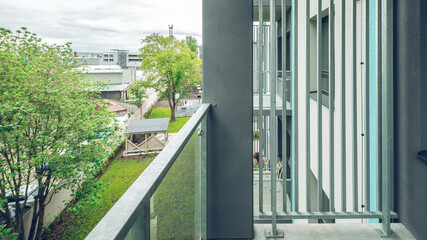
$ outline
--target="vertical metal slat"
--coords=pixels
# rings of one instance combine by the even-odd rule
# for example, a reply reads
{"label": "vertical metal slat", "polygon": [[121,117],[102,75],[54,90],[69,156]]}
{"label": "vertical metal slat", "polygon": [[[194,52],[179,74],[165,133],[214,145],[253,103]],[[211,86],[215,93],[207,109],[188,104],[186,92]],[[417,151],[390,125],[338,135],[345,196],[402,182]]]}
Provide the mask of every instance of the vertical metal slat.
{"label": "vertical metal slat", "polygon": [[263,68],[263,42],[264,38],[263,17],[263,1],[259,1],[259,18],[258,41],[258,71],[259,91],[258,89],[259,95],[259,110],[257,120],[258,129],[259,133],[259,165],[259,212],[263,212],[263,165],[264,147],[263,110],[263,96],[264,90],[263,75],[264,77]]}
{"label": "vertical metal slat", "polygon": [[377,0],[376,3],[377,8],[376,9],[376,30],[377,28],[376,37],[376,51],[377,49],[376,55],[376,59],[377,63],[376,64],[377,68],[376,72],[377,88],[376,106],[377,114],[377,154],[377,177],[376,181],[377,185],[377,211],[382,211],[382,150],[382,72],[381,68],[382,64],[382,31],[381,20],[382,16],[381,9],[381,0]]}
{"label": "vertical metal slat", "polygon": [[330,184],[329,182],[330,190],[330,202],[329,207],[331,212],[335,212],[335,201],[334,170],[334,116],[335,109],[334,105],[335,95],[335,37],[335,25],[334,8],[334,4],[332,0],[330,0],[329,5],[329,158],[329,168],[330,178],[329,176]]}
{"label": "vertical metal slat", "polygon": [[292,131],[293,141],[292,145],[293,147],[292,155],[294,166],[294,177],[293,175],[294,183],[294,211],[299,212],[299,198],[298,163],[298,106],[298,47],[298,20],[297,22],[298,16],[298,1],[294,0],[293,5],[293,52],[294,50],[293,57],[293,67],[292,71],[293,75],[293,93],[292,95],[293,99],[292,110],[293,126]]}
{"label": "vertical metal slat", "polygon": [[346,177],[346,110],[345,103],[346,105],[345,96],[345,88],[346,90],[345,79],[346,79],[345,72],[346,63],[345,58],[346,54],[345,53],[346,49],[345,32],[346,15],[345,11],[345,4],[346,0],[342,0],[341,3],[342,20],[341,25],[341,113],[342,111],[341,120],[341,200],[342,210],[340,211],[346,212],[346,182],[347,184]]}
{"label": "vertical metal slat", "polygon": [[353,178],[353,211],[358,211],[358,184],[357,153],[358,149],[357,148],[357,77],[356,68],[357,64],[356,53],[356,5],[357,0],[353,0],[352,13],[352,53],[353,57],[352,66],[352,110],[352,139],[353,137],[352,144],[352,158],[353,164],[352,162]]}
{"label": "vertical metal slat", "polygon": [[286,131],[287,123],[287,106],[286,102],[287,97],[286,88],[286,75],[287,77],[286,68],[286,19],[287,15],[286,14],[286,0],[281,0],[281,10],[282,26],[281,30],[282,36],[282,92],[282,196],[283,212],[287,212],[287,135]]}
{"label": "vertical metal slat", "polygon": [[306,86],[305,98],[306,104],[305,108],[306,120],[306,196],[307,202],[306,208],[309,213],[311,210],[311,193],[310,174],[311,170],[310,163],[310,123],[310,0],[306,0],[306,17],[305,15],[306,23],[306,63],[306,82],[305,80]]}
{"label": "vertical metal slat", "polygon": [[393,141],[393,83],[393,32],[392,28],[393,24],[393,0],[383,0],[382,9],[382,33],[383,38],[382,45],[382,74],[383,80],[382,85],[383,89],[383,120],[384,120],[382,128],[383,142],[383,157],[382,176],[383,180],[382,185],[383,198],[382,211],[383,215],[382,222],[382,229],[385,235],[389,236],[391,232],[390,225],[391,196],[391,180],[390,175],[391,169],[390,169],[393,156],[393,151],[392,147]]}
{"label": "vertical metal slat", "polygon": [[323,126],[322,119],[322,76],[321,72],[322,52],[322,18],[321,16],[322,0],[318,0],[317,19],[317,102],[318,134],[317,138],[318,146],[318,209],[320,212],[323,211],[323,179],[322,172],[323,174],[322,147],[322,124]]}
{"label": "vertical metal slat", "polygon": [[364,107],[365,112],[364,116],[366,116],[364,120],[365,124],[364,135],[364,170],[365,174],[364,185],[364,193],[365,211],[370,211],[370,151],[369,144],[370,138],[369,109],[370,102],[369,97],[369,37],[369,0],[365,0],[365,59],[364,63],[365,69],[365,109]]}
{"label": "vertical metal slat", "polygon": [[275,7],[276,7],[276,0],[270,0],[270,65],[270,147],[271,177],[270,175],[271,183],[271,200],[272,222],[272,236],[276,235],[277,230],[276,221],[277,223],[276,200],[276,162],[277,158],[276,149],[276,69],[276,49],[277,35]]}

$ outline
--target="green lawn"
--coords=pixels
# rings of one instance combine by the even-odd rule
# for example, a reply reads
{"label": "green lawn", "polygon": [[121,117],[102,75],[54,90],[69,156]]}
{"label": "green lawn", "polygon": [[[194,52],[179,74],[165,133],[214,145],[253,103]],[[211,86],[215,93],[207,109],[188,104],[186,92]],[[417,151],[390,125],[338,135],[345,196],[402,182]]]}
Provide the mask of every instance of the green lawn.
{"label": "green lawn", "polygon": [[200,213],[200,204],[196,201],[200,196],[200,190],[194,186],[200,185],[200,178],[199,174],[194,174],[200,172],[200,141],[200,137],[195,134],[191,138],[166,176],[154,194],[154,213],[152,217],[156,217],[157,229],[156,233],[157,239],[196,239],[199,234],[197,225],[200,224],[200,219],[196,218]]}
{"label": "green lawn", "polygon": [[104,173],[100,179],[100,181],[104,183],[104,189],[102,201],[99,207],[94,209],[90,207],[82,212],[79,212],[73,216],[69,220],[61,233],[57,233],[55,237],[57,239],[84,239],[96,225],[124,193],[137,178],[147,167],[155,157],[147,157],[147,158],[123,160],[114,160]]}
{"label": "green lawn", "polygon": [[[154,108],[151,113],[149,117],[149,119],[156,118],[170,118],[171,114],[170,108],[168,107],[161,107],[157,108]],[[169,123],[168,132],[171,133],[175,133],[179,131],[182,127],[190,118],[191,117],[177,117],[176,120],[176,122],[171,122]]]}

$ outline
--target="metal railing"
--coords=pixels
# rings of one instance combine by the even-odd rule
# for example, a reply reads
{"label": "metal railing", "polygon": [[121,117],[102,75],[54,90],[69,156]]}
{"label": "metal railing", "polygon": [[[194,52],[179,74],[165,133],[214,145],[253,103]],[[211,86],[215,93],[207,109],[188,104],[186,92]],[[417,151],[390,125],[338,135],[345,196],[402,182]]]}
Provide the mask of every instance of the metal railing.
{"label": "metal railing", "polygon": [[[199,192],[195,198],[195,203],[199,209],[196,212],[195,221],[198,229],[195,229],[192,237],[206,239],[206,116],[210,109],[211,104],[203,104],[198,110],[188,121],[153,161],[137,179],[103,218],[86,238],[87,240],[110,239],[150,239],[150,233],[153,227],[149,224],[154,220],[152,215],[150,219],[150,213],[153,213],[153,195],[162,183],[169,172],[176,164],[176,160],[180,157],[190,140],[196,136],[200,136],[198,146],[201,149],[190,149],[190,152],[198,152],[200,159],[197,161],[199,165],[196,169],[196,174],[200,182],[196,182],[195,191]],[[175,222],[176,226],[180,226],[181,222]],[[182,160],[186,162],[185,155]]]}
{"label": "metal railing", "polygon": [[[254,131],[259,131],[259,140],[254,145],[259,153],[258,179],[259,184],[258,215],[255,219],[255,223],[272,223],[272,231],[268,234],[275,238],[284,234],[277,229],[276,223],[297,219],[316,219],[327,221],[338,219],[381,219],[383,235],[390,235],[390,219],[398,216],[392,210],[392,187],[391,183],[392,161],[392,105],[393,101],[392,90],[392,0],[375,0],[375,9],[370,9],[369,0],[357,1],[342,0],[325,2],[321,0],[292,1],[291,10],[291,76],[290,92],[277,81],[277,32],[286,32],[287,7],[284,0],[281,1],[281,30],[276,27],[276,0],[270,0],[270,16],[269,31],[263,30],[263,7],[259,0],[258,27],[253,29],[257,34],[256,56],[268,56],[269,59],[258,57],[254,65],[254,71],[257,75],[259,104],[254,113],[258,122],[254,125]],[[264,183],[263,176],[265,172],[263,156],[268,158],[271,191],[269,210],[265,209]],[[322,62],[326,53],[328,60],[328,96],[323,96],[323,88]],[[264,83],[267,79],[270,102],[266,109],[263,103]],[[376,18],[375,34],[370,33],[369,17],[373,11]],[[328,15],[328,31],[322,31],[322,22],[324,15]],[[276,164],[282,161],[282,176],[276,177]],[[277,90],[281,91],[282,108],[278,108],[276,97]],[[286,65],[286,48],[282,47],[282,70]],[[374,59],[370,49],[371,39],[375,40],[376,47]],[[289,161],[291,184],[284,184],[288,170]],[[310,95],[316,88],[317,100],[311,99]],[[291,152],[289,160],[284,161],[289,147]],[[264,42],[266,31],[272,41]],[[286,38],[282,37],[281,46],[287,46]],[[376,134],[370,132],[373,127],[371,122],[375,122]],[[286,136],[288,131],[291,136],[289,145]],[[325,106],[322,102],[326,97],[329,106]],[[278,127],[277,120],[281,120],[281,133]],[[311,56],[310,52],[315,47],[315,56]],[[370,64],[375,64],[375,69],[371,71]],[[351,14],[349,23],[345,14]],[[316,36],[310,36],[310,32],[316,32]],[[324,46],[328,46],[328,51],[322,50]],[[351,41],[346,40],[346,35],[351,37]],[[290,109],[286,104],[290,99]],[[281,211],[276,211],[279,203]],[[341,47],[336,55],[337,46]],[[269,69],[261,67],[267,64]],[[372,193],[372,189],[376,189],[376,194]],[[281,139],[281,146],[276,142]],[[336,29],[340,35],[335,36]],[[371,94],[375,88],[374,98]],[[305,66],[297,65],[305,62]],[[269,111],[268,119],[265,111]],[[286,114],[289,109],[292,113]],[[277,192],[281,193],[278,199]],[[336,16],[340,16],[337,22]]]}

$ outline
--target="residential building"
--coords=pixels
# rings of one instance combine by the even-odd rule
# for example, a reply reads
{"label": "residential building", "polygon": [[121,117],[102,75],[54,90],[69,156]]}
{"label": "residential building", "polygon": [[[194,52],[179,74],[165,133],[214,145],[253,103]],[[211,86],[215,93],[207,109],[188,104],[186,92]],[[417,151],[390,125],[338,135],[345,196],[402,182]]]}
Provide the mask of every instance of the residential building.
{"label": "residential building", "polygon": [[[171,168],[186,160],[194,160],[194,168],[186,170],[192,174],[194,212],[189,215],[179,214],[181,209],[174,208],[162,212],[170,217],[179,216],[170,234],[179,230],[188,222],[194,224],[194,230],[185,237],[205,239],[253,239],[267,224],[269,231],[264,234],[277,238],[281,236],[280,227],[294,239],[317,239],[365,236],[367,229],[376,235],[374,228],[381,228],[380,233],[402,239],[401,231],[412,233],[405,236],[409,239],[427,239],[427,231],[424,220],[427,209],[427,166],[421,151],[427,149],[427,125],[423,122],[426,118],[427,92],[427,49],[423,44],[427,39],[427,2],[414,0],[400,1],[394,0],[326,1],[291,1],[203,0],[203,105],[129,189],[86,239],[122,239],[129,235],[132,239],[150,239],[150,234],[159,237],[163,222],[162,215],[157,215],[156,192],[166,180]],[[260,134],[260,153],[269,159],[270,179],[264,183],[261,170],[255,183],[253,160],[253,135],[254,125],[263,130]],[[271,31],[254,31],[254,22],[267,22]],[[282,162],[283,177],[276,178],[276,162]],[[364,219],[379,219],[380,223],[373,225],[362,223]],[[335,224],[305,224],[311,219]],[[358,223],[342,224],[340,219],[356,219]],[[270,196],[269,203],[263,197],[263,191]],[[290,69],[289,78],[280,71]],[[314,228],[320,235],[310,235]],[[254,73],[259,84],[254,86]],[[178,200],[171,191],[169,197]],[[367,239],[377,239],[371,235]]]}
{"label": "residential building", "polygon": [[90,65],[85,67],[86,72],[87,71],[89,79],[105,84],[104,88],[100,90],[101,92],[101,98],[107,99],[122,100],[124,101],[129,99],[129,86],[135,81],[136,73],[135,68],[128,68],[124,69],[117,65]]}
{"label": "residential building", "polygon": [[141,61],[138,56],[138,52],[131,52],[127,50],[112,49],[111,51],[107,52],[76,52],[77,57],[81,60],[82,63],[86,63],[88,65],[118,65],[123,68],[133,68],[138,69],[141,65]]}

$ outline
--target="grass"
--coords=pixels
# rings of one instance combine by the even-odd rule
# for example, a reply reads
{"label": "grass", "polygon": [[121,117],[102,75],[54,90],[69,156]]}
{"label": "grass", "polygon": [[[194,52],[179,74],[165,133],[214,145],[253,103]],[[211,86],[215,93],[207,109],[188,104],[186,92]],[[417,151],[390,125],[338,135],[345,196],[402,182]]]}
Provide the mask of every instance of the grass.
{"label": "grass", "polygon": [[102,203],[96,208],[89,207],[83,211],[72,215],[64,227],[62,232],[57,232],[53,239],[84,239],[97,224],[137,178],[147,167],[155,157],[147,157],[147,158],[120,160],[114,160],[99,180],[104,183],[102,196]]}
{"label": "grass", "polygon": [[[154,208],[157,225],[157,239],[191,239],[198,233],[195,233],[195,224],[201,221],[194,218],[196,209],[200,207],[194,206],[196,193],[194,172],[197,167],[195,163],[195,149],[200,149],[200,142],[198,136],[193,136],[176,161],[161,184],[156,191],[154,197]],[[83,211],[72,214],[68,213],[67,219],[64,223],[60,230],[55,230],[55,236],[51,235],[44,239],[84,239],[131,185],[141,173],[145,170],[155,157],[123,160],[115,159],[103,174],[99,181],[104,183],[102,194],[102,203],[96,208],[89,207]],[[154,108],[148,118],[170,118],[171,112],[167,106],[162,108]],[[191,117],[178,117],[175,122],[169,123],[169,132],[172,133],[178,132]]]}
{"label": "grass", "polygon": [[[171,111],[169,107],[159,107],[153,109],[149,116],[150,119],[155,118],[170,118],[171,116]],[[191,117],[176,117],[176,122],[170,122],[168,128],[168,132],[171,133],[175,133],[179,131],[190,118]]]}
{"label": "grass", "polygon": [[195,173],[200,171],[200,167],[195,160],[199,158],[197,149],[200,149],[200,137],[193,135],[164,179],[156,191],[154,197],[154,213],[157,220],[157,239],[195,239],[195,236],[199,235],[196,230],[198,229],[195,225],[200,223],[200,219],[194,219],[200,214],[194,214],[199,211],[200,205],[195,205],[195,201],[200,194],[195,185],[200,180]]}

